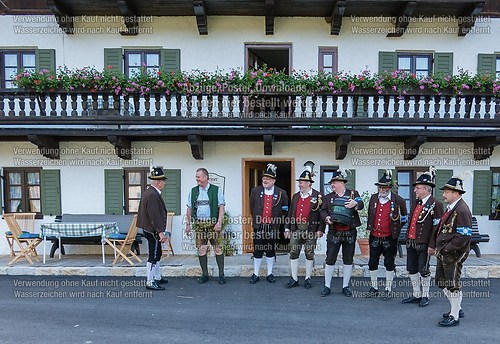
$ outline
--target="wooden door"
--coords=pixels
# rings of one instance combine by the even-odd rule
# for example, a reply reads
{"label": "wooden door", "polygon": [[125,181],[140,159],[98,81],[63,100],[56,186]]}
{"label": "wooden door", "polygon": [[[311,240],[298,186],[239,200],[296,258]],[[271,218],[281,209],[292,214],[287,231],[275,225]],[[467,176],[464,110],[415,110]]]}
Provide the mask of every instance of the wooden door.
{"label": "wooden door", "polygon": [[261,180],[263,172],[266,168],[267,162],[244,161],[243,172],[243,217],[245,220],[243,223],[243,243],[242,253],[253,253],[253,247],[252,232],[253,234],[249,201],[251,190],[261,184]]}
{"label": "wooden door", "polygon": [[[293,179],[294,173],[294,164],[293,159],[280,158],[267,160],[261,159],[243,159],[242,164],[243,175],[242,183],[243,187],[242,194],[242,212],[244,220],[242,224],[242,253],[249,253],[253,252],[252,225],[249,200],[252,188],[260,186],[263,173],[266,169],[268,163],[273,163],[278,165],[278,180],[276,184],[285,190],[289,194],[293,191],[294,183]],[[286,238],[286,244],[281,246],[285,247],[288,242]]]}

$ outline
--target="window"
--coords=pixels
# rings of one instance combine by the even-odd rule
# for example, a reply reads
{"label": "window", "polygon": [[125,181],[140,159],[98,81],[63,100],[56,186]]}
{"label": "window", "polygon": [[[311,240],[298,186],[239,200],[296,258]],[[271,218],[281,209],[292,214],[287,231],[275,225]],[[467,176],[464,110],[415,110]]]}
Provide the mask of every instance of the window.
{"label": "window", "polygon": [[422,168],[409,170],[405,169],[406,170],[401,169],[397,171],[397,180],[398,186],[392,189],[406,201],[406,206],[409,213],[414,205],[415,206],[416,201],[416,197],[413,191],[413,185],[420,175],[424,172],[428,171],[428,169]]}
{"label": "window", "polygon": [[338,167],[339,166],[321,166],[320,169],[320,181],[321,185],[319,191],[324,195],[326,195],[332,192],[330,181],[333,175],[333,172],[337,171]]}
{"label": "window", "polygon": [[148,184],[148,180],[147,176],[150,170],[146,169],[134,169],[125,169],[125,210],[125,214],[130,214],[137,213],[139,208],[139,204],[141,199],[142,192],[146,189]]}
{"label": "window", "polygon": [[[491,168],[492,172],[491,197],[491,207],[490,220],[500,220],[500,168]],[[498,59],[497,64],[498,66]]]}
{"label": "window", "polygon": [[338,72],[338,52],[337,48],[333,47],[320,47],[319,52],[318,71],[326,73],[333,74]]}
{"label": "window", "polygon": [[398,54],[398,64],[397,68],[408,72],[413,73],[418,77],[424,77],[430,75],[432,71],[432,54]]}
{"label": "window", "polygon": [[500,78],[500,56],[497,56],[496,59],[496,77],[499,78]]}
{"label": "window", "polygon": [[0,88],[15,88],[15,86],[12,82],[17,74],[22,70],[33,71],[35,70],[35,62],[36,60],[34,51],[25,51],[5,50],[0,52]]}
{"label": "window", "polygon": [[41,215],[41,169],[34,168],[30,169],[15,169],[5,168],[5,189],[5,213],[20,212],[33,212]]}
{"label": "window", "polygon": [[[330,181],[332,177],[334,172],[338,170],[339,166],[321,166],[320,169],[320,190],[319,190],[322,194],[326,195],[332,192]],[[355,189],[356,172],[353,168],[349,170],[346,170],[347,174],[347,178],[345,178],[349,181],[345,184],[345,188],[350,190]]]}
{"label": "window", "polygon": [[144,51],[138,50],[125,50],[125,74],[130,77],[141,73],[151,74],[152,73],[156,73],[159,71],[160,63],[160,50],[148,50]]}

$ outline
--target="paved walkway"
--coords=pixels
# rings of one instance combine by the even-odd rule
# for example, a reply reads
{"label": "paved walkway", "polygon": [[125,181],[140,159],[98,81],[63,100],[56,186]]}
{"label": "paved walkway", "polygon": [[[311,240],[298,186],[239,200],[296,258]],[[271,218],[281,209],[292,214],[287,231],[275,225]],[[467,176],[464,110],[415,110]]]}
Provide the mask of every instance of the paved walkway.
{"label": "paved walkway", "polygon": [[[11,266],[7,265],[11,257],[5,256],[0,256],[0,275],[72,275],[95,276],[145,276],[145,270],[144,266],[147,259],[146,255],[141,255],[142,263],[131,266],[125,262],[112,265],[113,255],[106,255],[106,264],[103,264],[101,255],[77,255],[67,254],[60,259],[56,258],[47,258],[46,263],[37,262],[31,266],[26,260],[18,262]],[[465,263],[464,270],[462,276],[470,278],[500,278],[500,255],[484,255],[479,259],[471,254]],[[166,276],[198,276],[202,273],[195,255],[177,255],[162,258],[162,273]],[[240,276],[249,278],[253,272],[253,261],[250,254],[244,254],[225,258],[225,276],[230,277]],[[355,256],[353,276],[358,277],[369,277],[368,268],[368,257]],[[277,276],[289,276],[289,262],[287,254],[277,255],[277,257],[273,273]],[[313,276],[324,276],[324,255],[316,255]],[[396,261],[398,278],[407,276],[405,265],[407,257],[401,258],[397,257]],[[217,275],[217,266],[214,257],[209,257],[209,267],[211,275]],[[340,258],[337,262],[334,278],[342,276],[342,263]],[[304,275],[304,256],[301,254],[299,276]],[[434,256],[431,260],[431,270],[434,275],[436,261]],[[260,276],[266,276],[266,264],[264,260]],[[381,278],[385,271],[382,266],[379,270]]]}

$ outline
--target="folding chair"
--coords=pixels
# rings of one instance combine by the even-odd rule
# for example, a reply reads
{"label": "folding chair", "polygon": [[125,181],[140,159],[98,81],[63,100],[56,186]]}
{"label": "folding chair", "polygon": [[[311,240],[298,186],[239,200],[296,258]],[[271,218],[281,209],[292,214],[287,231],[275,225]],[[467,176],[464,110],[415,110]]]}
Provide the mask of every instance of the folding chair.
{"label": "folding chair", "polygon": [[[136,238],[137,233],[138,229],[136,225],[137,215],[135,215],[130,226],[127,234],[116,233],[108,235],[105,239],[105,242],[109,244],[113,248],[115,256],[113,263],[113,265],[117,263],[119,258],[121,263],[121,261],[126,260],[131,266],[136,264],[128,257],[135,258],[139,262],[143,262],[132,250],[132,245]],[[120,245],[119,247],[116,245]]]}
{"label": "folding chair", "polygon": [[[35,219],[36,213],[13,213],[13,214],[19,225],[23,233],[34,233],[35,223]],[[11,230],[5,232],[7,242],[8,242],[11,257],[14,257],[17,253],[14,248],[14,239]]]}
{"label": "folding chair", "polygon": [[[43,241],[38,234],[23,232],[16,219],[14,214],[4,214],[4,218],[10,231],[12,240],[12,251],[14,255],[13,259],[7,264],[11,265],[19,259],[25,257],[31,265],[33,263],[32,257],[38,261],[40,260],[36,251],[36,247]],[[14,247],[16,243],[20,250],[21,251],[15,251]]]}
{"label": "folding chair", "polygon": [[[167,237],[167,241],[163,243],[162,244],[162,254],[166,254],[164,255],[168,257],[170,251],[173,257],[175,255],[173,249],[171,241],[171,235]],[[173,216],[176,214],[173,212],[168,212],[167,215],[167,220],[166,231],[172,234],[173,220]]]}

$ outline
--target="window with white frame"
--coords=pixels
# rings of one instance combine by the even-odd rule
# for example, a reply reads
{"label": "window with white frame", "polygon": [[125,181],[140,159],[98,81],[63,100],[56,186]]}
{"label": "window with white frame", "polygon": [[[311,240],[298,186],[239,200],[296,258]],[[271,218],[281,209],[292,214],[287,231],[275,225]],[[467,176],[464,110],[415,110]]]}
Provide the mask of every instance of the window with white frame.
{"label": "window with white frame", "polygon": [[155,74],[159,72],[160,64],[160,50],[125,50],[125,74],[130,77],[139,74],[143,73],[148,74]]}
{"label": "window with white frame", "polygon": [[28,71],[34,71],[36,63],[35,52],[31,50],[0,50],[0,88],[15,88],[13,81],[15,78],[15,76],[23,70]]}
{"label": "window with white frame", "polygon": [[37,168],[28,168],[24,169],[10,168],[4,168],[4,185],[5,213],[23,212],[31,212],[41,214],[41,169]]}
{"label": "window with white frame", "polygon": [[336,47],[319,47],[318,60],[318,71],[323,72],[327,74],[333,74],[338,72],[338,51]]}
{"label": "window with white frame", "polygon": [[397,69],[405,71],[415,74],[418,78],[427,76],[432,73],[432,54],[419,54],[403,53],[399,53],[398,56],[398,64]]}

